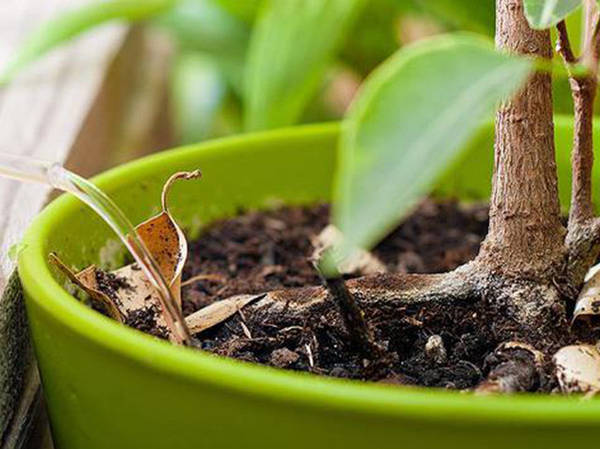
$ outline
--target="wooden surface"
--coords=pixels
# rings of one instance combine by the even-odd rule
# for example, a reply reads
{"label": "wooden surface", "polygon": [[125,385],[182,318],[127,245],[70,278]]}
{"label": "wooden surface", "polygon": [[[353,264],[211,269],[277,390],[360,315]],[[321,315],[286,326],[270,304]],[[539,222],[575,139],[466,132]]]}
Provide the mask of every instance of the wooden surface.
{"label": "wooden surface", "polygon": [[[93,174],[109,166],[151,150],[167,146],[170,142],[168,122],[164,117],[165,106],[166,62],[171,50],[161,37],[142,31],[131,32],[124,25],[112,24],[102,27],[57,50],[35,63],[9,85],[0,89],[0,152],[19,154],[60,162],[86,176]],[[18,242],[27,226],[47,201],[50,191],[47,187],[0,179],[0,288],[4,293],[0,300],[0,432],[0,447],[4,449],[18,446],[20,430],[31,416],[31,404],[36,396],[38,379],[28,348],[22,302],[16,278],[7,286],[15,265],[9,254],[12,246]],[[44,21],[62,11],[85,2],[80,0],[0,0],[0,70],[31,30]]]}
{"label": "wooden surface", "polygon": [[[123,27],[110,25],[78,40],[65,48],[56,51],[34,65],[7,88],[0,90],[0,151],[37,157],[62,162],[66,160],[101,86],[108,66],[123,42],[125,31]],[[8,255],[8,249],[20,238],[23,230],[45,202],[48,188],[23,184],[12,181],[0,180],[0,260],[0,287],[13,270],[13,264]],[[82,3],[76,0],[1,0],[0,13],[0,61],[7,61],[27,34],[38,24],[54,15],[60,10]]]}

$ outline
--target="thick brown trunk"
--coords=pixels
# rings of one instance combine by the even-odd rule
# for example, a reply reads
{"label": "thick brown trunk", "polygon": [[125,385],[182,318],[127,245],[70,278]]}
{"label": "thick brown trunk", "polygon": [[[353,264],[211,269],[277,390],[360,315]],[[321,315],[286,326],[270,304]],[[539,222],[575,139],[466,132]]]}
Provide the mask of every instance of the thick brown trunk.
{"label": "thick brown trunk", "polygon": [[[484,263],[494,272],[502,275],[538,278],[551,278],[565,258],[564,240],[565,230],[560,220],[554,145],[553,117],[550,73],[535,73],[528,81],[521,91],[510,101],[501,106],[497,114],[496,121],[495,163],[490,211],[489,231],[478,260]],[[551,58],[552,49],[549,31],[534,31],[528,25],[523,13],[522,0],[497,0],[496,46],[500,49],[516,53]]]}

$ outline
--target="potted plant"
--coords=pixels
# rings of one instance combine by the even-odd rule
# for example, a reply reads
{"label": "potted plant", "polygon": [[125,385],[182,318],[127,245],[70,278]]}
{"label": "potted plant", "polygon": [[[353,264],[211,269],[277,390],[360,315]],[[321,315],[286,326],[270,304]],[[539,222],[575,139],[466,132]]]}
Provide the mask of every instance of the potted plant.
{"label": "potted plant", "polygon": [[[558,25],[559,49],[567,64],[576,104],[574,128],[561,119],[556,122],[559,162],[569,153],[568,137],[573,129],[573,185],[568,229],[561,222],[555,161],[550,76],[546,71],[532,74],[530,60],[495,53],[477,38],[466,36],[441,38],[406,50],[391,59],[368,81],[341,128],[340,161],[334,161],[339,129],[331,124],[240,137],[160,154],[111,171],[97,180],[137,222],[150,216],[162,183],[173,172],[201,167],[207,176],[201,184],[182,184],[172,197],[171,211],[183,223],[208,222],[243,208],[263,208],[275,197],[289,204],[310,203],[331,198],[333,166],[339,166],[333,196],[337,200],[333,215],[345,238],[317,264],[325,280],[325,287],[268,293],[254,309],[279,302],[282,306],[262,317],[277,320],[290,313],[287,302],[301,314],[322,302],[337,303],[346,334],[367,364],[390,363],[371,333],[373,325],[365,322],[361,310],[383,302],[392,307],[409,306],[444,313],[450,308],[471,313],[489,312],[503,345],[494,350],[480,392],[515,392],[535,390],[549,370],[547,357],[574,340],[568,325],[567,304],[578,296],[586,272],[598,255],[597,224],[591,201],[592,108],[595,91],[598,34],[590,31],[584,70],[576,66],[563,20],[580,2],[535,8],[540,2],[526,1],[528,24],[521,0],[497,0],[498,47],[544,60],[551,56],[550,32],[531,29]],[[244,447],[360,447],[366,445],[391,448],[403,444],[498,447],[590,443],[600,407],[594,400],[583,404],[573,399],[544,396],[479,396],[336,380],[261,367],[176,347],[121,326],[75,301],[55,278],[45,258],[56,249],[73,265],[82,266],[97,259],[111,234],[72,198],[63,198],[50,205],[29,231],[18,263],[55,435],[59,447],[231,447],[238,444]],[[372,246],[451,161],[495,104],[520,86],[520,91],[499,109],[496,122],[496,152],[489,233],[476,260],[452,272],[435,276],[381,275],[343,282],[340,263],[353,255],[356,246]],[[456,194],[462,177],[480,176],[459,167],[444,182],[441,189]],[[563,390],[583,384],[576,376],[562,379]],[[446,71],[439,85],[426,83],[430,74]],[[483,308],[461,309],[461,301],[483,304]],[[89,229],[83,243],[76,229]],[[405,112],[391,109],[404,99]],[[407,118],[397,123],[391,111]],[[442,86],[438,96],[424,94]],[[427,150],[433,158],[419,158]],[[402,151],[393,151],[400,141]]]}

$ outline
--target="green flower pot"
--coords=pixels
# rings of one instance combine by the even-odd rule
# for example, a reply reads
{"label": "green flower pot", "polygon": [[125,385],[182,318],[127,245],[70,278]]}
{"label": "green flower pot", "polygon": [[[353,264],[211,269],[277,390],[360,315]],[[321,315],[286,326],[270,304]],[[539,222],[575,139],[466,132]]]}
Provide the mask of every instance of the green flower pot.
{"label": "green flower pot", "polygon": [[[64,281],[47,262],[48,253],[55,250],[67,263],[78,267],[115,259],[115,238],[104,224],[72,196],[63,196],[48,206],[28,231],[19,260],[19,272],[23,283],[34,345],[36,350],[55,441],[58,449],[177,448],[379,448],[506,448],[596,447],[600,428],[600,401],[546,396],[481,397],[470,394],[339,380],[257,366],[167,344],[110,320],[72,298],[63,287]],[[202,168],[203,180],[176,184],[171,197],[173,214],[190,230],[243,208],[269,207],[279,200],[297,204],[326,200],[329,196],[338,134],[338,125],[317,125],[216,141],[166,152],[119,167],[97,178],[97,184],[110,194],[136,223],[157,211],[162,183],[175,171]],[[439,192],[477,199],[489,194],[492,130],[489,125],[474,141],[468,156],[440,185]],[[571,135],[570,120],[557,119],[558,163],[563,182],[568,183],[568,157]],[[561,186],[563,197],[569,189]]]}

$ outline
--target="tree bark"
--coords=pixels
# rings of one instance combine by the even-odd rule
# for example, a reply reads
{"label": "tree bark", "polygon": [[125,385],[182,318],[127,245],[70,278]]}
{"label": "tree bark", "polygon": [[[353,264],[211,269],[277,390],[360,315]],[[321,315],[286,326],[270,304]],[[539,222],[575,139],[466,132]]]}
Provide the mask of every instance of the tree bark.
{"label": "tree bark", "polygon": [[595,217],[592,199],[592,171],[594,158],[593,149],[593,130],[594,102],[597,86],[598,62],[600,55],[600,45],[598,9],[594,1],[585,2],[586,12],[584,43],[584,51],[579,59],[575,58],[570,43],[565,21],[561,21],[557,26],[558,35],[557,48],[569,70],[572,63],[581,62],[588,67],[589,73],[578,75],[570,74],[570,82],[574,106],[574,136],[572,152],[572,172],[571,205],[566,243],[568,249],[567,278],[571,290],[578,291],[590,266],[594,263],[600,251],[600,220]]}
{"label": "tree bark", "polygon": [[[564,237],[566,232],[560,221],[554,142],[554,135],[551,84],[551,75],[547,73],[537,73],[532,75],[520,92],[511,100],[503,104],[497,113],[496,120],[495,161],[491,202],[489,230],[478,259],[496,274],[537,279],[549,279],[555,276],[564,261],[565,254]],[[552,58],[551,32],[531,30],[524,16],[522,0],[496,0],[496,48],[514,53],[546,58]]]}
{"label": "tree bark", "polygon": [[579,226],[595,216],[592,201],[592,192],[593,140],[593,113],[597,84],[598,47],[597,42],[597,19],[596,8],[590,3],[586,3],[585,44],[585,52],[582,57],[590,67],[590,73],[582,75],[572,75],[570,65],[576,63],[577,59],[572,50],[566,24],[564,20],[557,25],[557,51],[561,55],[570,74],[569,79],[574,107],[574,136],[572,154],[572,178],[571,207],[569,217],[569,233],[573,226]]}

